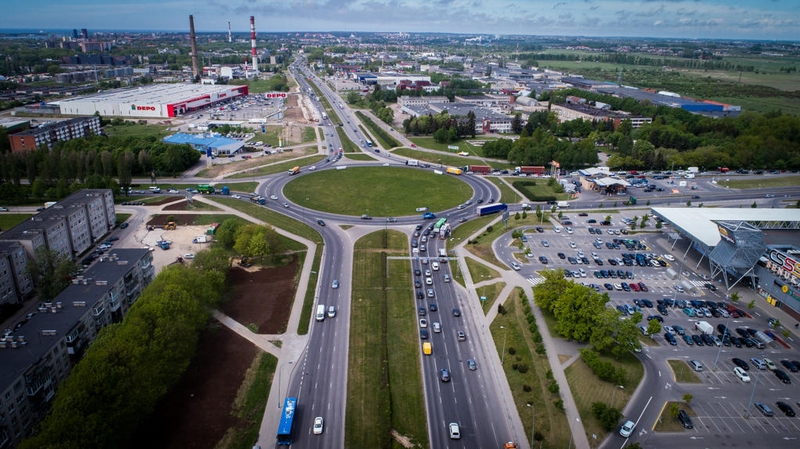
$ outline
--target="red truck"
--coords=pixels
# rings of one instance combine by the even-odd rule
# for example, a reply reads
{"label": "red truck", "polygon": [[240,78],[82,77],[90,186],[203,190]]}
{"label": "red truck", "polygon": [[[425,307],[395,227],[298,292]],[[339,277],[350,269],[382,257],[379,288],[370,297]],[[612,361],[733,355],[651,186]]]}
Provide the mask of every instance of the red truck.
{"label": "red truck", "polygon": [[521,166],[515,168],[515,171],[520,174],[535,175],[541,175],[547,172],[545,166]]}
{"label": "red truck", "polygon": [[472,172],[478,174],[486,174],[490,173],[493,169],[489,166],[475,165],[469,165],[465,167],[465,171]]}
{"label": "red truck", "polygon": [[721,173],[725,173],[729,172],[729,168],[725,167],[718,167],[718,171]]}

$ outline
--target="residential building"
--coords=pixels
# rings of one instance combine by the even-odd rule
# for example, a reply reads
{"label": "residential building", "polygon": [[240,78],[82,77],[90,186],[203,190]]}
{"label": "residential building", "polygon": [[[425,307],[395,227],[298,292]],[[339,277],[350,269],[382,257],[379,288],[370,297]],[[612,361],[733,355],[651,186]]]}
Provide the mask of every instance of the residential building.
{"label": "residential building", "polygon": [[96,116],[89,116],[85,117],[79,117],[30,129],[17,133],[9,135],[9,139],[12,152],[19,152],[23,151],[34,150],[43,145],[50,149],[54,143],[61,141],[68,141],[73,139],[87,137],[91,135],[99,135],[101,132],[100,117]]}
{"label": "residential building", "polygon": [[0,241],[0,304],[14,304],[21,303],[33,290],[33,285],[31,277],[27,274],[27,266],[29,262],[25,249],[19,244],[14,242],[4,242]]}
{"label": "residential building", "polygon": [[69,286],[51,302],[41,304],[37,312],[22,319],[13,331],[8,329],[0,338],[0,448],[13,448],[32,433],[34,426],[46,416],[58,385],[66,378],[104,327],[120,322],[148,284],[153,280],[155,273],[151,252],[146,249],[118,249],[103,257],[80,277],[75,278]]}

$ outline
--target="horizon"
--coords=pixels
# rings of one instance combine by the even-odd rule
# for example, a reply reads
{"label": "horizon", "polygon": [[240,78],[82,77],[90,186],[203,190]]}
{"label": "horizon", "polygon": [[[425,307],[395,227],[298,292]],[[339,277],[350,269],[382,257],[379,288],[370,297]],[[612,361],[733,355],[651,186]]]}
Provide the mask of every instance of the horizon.
{"label": "horizon", "polygon": [[569,2],[565,0],[342,0],[229,0],[223,3],[213,0],[198,2],[190,0],[140,0],[136,2],[121,0],[30,0],[4,5],[4,22],[25,30],[63,29],[126,30],[133,32],[189,32],[188,15],[194,15],[196,29],[201,33],[226,33],[229,23],[236,33],[250,33],[249,16],[256,16],[256,33],[318,33],[335,32],[384,33],[388,29],[409,33],[429,33],[573,37],[586,36],[601,38],[617,37],[691,40],[704,39],[782,41],[797,42],[800,25],[800,3],[788,0],[649,0],[633,3],[622,0],[585,0]]}

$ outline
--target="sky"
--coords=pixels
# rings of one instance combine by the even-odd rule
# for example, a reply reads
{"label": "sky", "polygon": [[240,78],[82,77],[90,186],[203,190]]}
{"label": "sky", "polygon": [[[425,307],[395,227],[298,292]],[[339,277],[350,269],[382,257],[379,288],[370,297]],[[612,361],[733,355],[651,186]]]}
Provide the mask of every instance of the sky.
{"label": "sky", "polygon": [[0,29],[62,29],[179,31],[188,30],[188,15],[194,15],[197,32],[226,31],[230,20],[233,32],[249,32],[249,16],[255,16],[257,32],[310,31],[327,31],[444,32],[474,34],[510,34],[580,36],[607,36],[781,40],[800,41],[800,1],[795,0],[318,0],[28,0],[24,1],[4,1]]}

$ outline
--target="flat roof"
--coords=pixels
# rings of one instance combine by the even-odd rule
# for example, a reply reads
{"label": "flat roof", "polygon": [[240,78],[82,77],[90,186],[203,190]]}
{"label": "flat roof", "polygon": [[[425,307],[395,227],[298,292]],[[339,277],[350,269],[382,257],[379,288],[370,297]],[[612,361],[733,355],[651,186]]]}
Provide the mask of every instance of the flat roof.
{"label": "flat roof", "polygon": [[113,90],[69,99],[62,99],[58,102],[62,104],[73,102],[92,102],[156,104],[164,104],[179,103],[193,98],[216,93],[228,92],[245,87],[240,85],[214,85],[192,84],[156,84],[139,87]]}
{"label": "flat roof", "polygon": [[721,239],[716,221],[742,221],[753,222],[776,221],[793,221],[800,222],[800,209],[787,209],[737,208],[698,208],[694,207],[676,208],[653,207],[651,211],[685,232],[708,247],[715,247]]}

